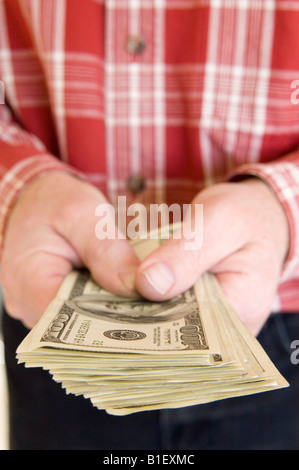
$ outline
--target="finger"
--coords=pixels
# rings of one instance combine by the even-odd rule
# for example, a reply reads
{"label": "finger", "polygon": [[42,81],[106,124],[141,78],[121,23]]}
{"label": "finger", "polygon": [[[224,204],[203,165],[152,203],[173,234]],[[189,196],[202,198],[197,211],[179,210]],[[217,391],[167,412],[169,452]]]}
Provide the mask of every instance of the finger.
{"label": "finger", "polygon": [[137,268],[139,264],[138,258],[132,248],[126,240],[111,240],[107,239],[100,241],[96,240],[90,243],[87,250],[84,254],[83,259],[84,263],[90,270],[93,277],[101,286],[110,291],[120,295],[129,296],[136,294],[135,280]]}
{"label": "finger", "polygon": [[[22,321],[27,328],[32,328],[39,320],[56,294],[61,284],[66,276],[72,269],[72,264],[66,259],[52,254],[42,253],[36,253],[36,254],[24,259],[19,263],[17,272],[11,270],[11,275],[6,275],[2,276],[4,286],[3,291],[4,303],[7,311],[12,317]],[[9,285],[8,277],[13,277],[13,286]],[[2,268],[6,270],[6,263]],[[8,266],[7,271],[12,268]]]}
{"label": "finger", "polygon": [[104,237],[99,238],[96,231],[96,224],[98,219],[95,216],[95,206],[91,205],[86,209],[86,213],[81,217],[79,226],[69,228],[66,230],[62,230],[63,236],[67,238],[78,254],[84,266],[89,269],[95,281],[104,288],[119,295],[130,296],[136,294],[135,287],[135,277],[137,268],[139,264],[139,260],[133,249],[127,240],[123,238],[116,227]]}
{"label": "finger", "polygon": [[248,246],[232,255],[221,262],[211,270],[216,276],[229,303],[242,320],[254,335],[258,334],[272,310],[276,293],[280,271],[278,266],[268,262],[263,262],[264,256],[258,249]]}
{"label": "finger", "polygon": [[[138,269],[136,277],[136,285],[139,292],[146,297],[152,300],[165,300],[177,295],[191,287],[202,273],[208,270],[221,260],[225,258],[235,251],[240,249],[247,241],[247,237],[244,233],[244,226],[232,217],[230,206],[225,211],[219,207],[218,201],[209,201],[203,205],[203,216],[201,221],[195,220],[198,215],[195,209],[196,199],[177,239],[173,238],[165,243],[143,261]],[[201,228],[203,233],[202,240],[196,235]],[[233,220],[233,224],[229,222],[229,230],[226,230],[227,222]]]}

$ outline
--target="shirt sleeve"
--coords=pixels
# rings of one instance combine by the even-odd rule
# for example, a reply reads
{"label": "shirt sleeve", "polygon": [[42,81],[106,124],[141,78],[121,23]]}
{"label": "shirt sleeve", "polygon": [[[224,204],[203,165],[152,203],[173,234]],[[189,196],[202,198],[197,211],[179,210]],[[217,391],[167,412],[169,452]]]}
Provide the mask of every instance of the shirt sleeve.
{"label": "shirt sleeve", "polygon": [[272,188],[285,211],[289,226],[289,236],[290,242],[288,255],[284,266],[281,278],[281,282],[287,281],[293,278],[299,277],[299,149],[281,158],[269,163],[244,164],[232,172],[229,176],[229,181],[237,181],[248,175],[259,177]]}
{"label": "shirt sleeve", "polygon": [[[82,177],[81,173],[63,162],[48,152],[39,139],[35,136],[23,130],[17,125],[11,122],[7,119],[3,119],[0,123],[0,259],[2,254],[5,227],[8,215],[18,196],[28,184],[36,178],[50,171],[67,171]],[[4,115],[2,110],[2,117]]]}

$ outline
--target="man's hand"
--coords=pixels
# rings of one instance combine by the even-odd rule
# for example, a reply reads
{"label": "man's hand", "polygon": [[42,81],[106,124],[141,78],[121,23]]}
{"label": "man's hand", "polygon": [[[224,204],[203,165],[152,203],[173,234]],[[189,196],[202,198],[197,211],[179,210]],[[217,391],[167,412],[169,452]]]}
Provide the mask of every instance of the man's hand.
{"label": "man's hand", "polygon": [[4,248],[1,269],[1,282],[3,290],[5,306],[10,315],[21,320],[29,329],[35,325],[56,293],[65,276],[75,267],[87,267],[91,272],[95,280],[105,288],[120,295],[131,295],[134,290],[135,274],[138,260],[127,240],[98,240],[95,235],[95,210],[98,204],[106,202],[102,193],[90,185],[66,173],[56,172],[42,176],[31,183],[22,193],[11,211],[5,233]]}
{"label": "man's hand", "polygon": [[185,249],[185,240],[169,240],[139,265],[136,281],[136,285],[140,293],[152,300],[164,300],[179,294],[193,285],[198,277],[205,271],[215,273],[231,305],[251,331],[256,335],[266,320],[271,311],[283,264],[287,254],[289,242],[288,237],[288,226],[285,213],[274,193],[265,183],[257,179],[249,179],[239,183],[228,183],[212,186],[199,193],[193,202],[203,204],[203,248],[192,251]]}

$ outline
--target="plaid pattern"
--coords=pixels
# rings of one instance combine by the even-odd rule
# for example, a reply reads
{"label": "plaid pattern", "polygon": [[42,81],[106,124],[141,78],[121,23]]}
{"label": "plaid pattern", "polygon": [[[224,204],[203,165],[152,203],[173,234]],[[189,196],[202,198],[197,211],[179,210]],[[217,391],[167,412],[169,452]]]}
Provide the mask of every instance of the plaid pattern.
{"label": "plaid pattern", "polygon": [[[0,223],[2,234],[8,212],[20,190],[39,174],[57,169],[78,172],[102,190],[113,200],[120,193],[140,202],[189,202],[196,192],[204,186],[242,175],[255,174],[272,186],[288,215],[291,238],[290,252],[282,275],[276,309],[299,310],[299,152],[299,106],[291,102],[292,82],[299,78],[299,57],[296,52],[299,39],[299,0],[1,0],[0,5],[0,78],[4,82],[6,107],[0,103],[0,196],[1,200]],[[137,198],[131,195],[126,186],[127,178],[133,174],[142,174],[147,180],[146,188]],[[146,45],[145,50],[137,56],[127,51],[126,42],[129,37],[141,35]]]}

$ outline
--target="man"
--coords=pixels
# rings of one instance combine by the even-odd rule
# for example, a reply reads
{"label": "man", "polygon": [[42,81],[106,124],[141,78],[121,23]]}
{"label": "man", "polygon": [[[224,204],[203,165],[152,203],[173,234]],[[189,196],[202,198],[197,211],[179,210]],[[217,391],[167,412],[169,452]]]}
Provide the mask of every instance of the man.
{"label": "man", "polygon": [[[292,411],[298,396],[298,384],[293,377],[296,371],[290,360],[290,344],[298,332],[298,246],[299,194],[298,109],[291,99],[291,87],[299,68],[299,62],[291,50],[298,39],[298,3],[231,1],[151,0],[147,1],[73,0],[4,0],[0,5],[0,75],[5,87],[5,106],[1,105],[1,212],[2,254],[1,275],[6,311],[4,324],[11,403],[12,446],[16,448],[249,448],[296,448],[298,441],[298,425]],[[147,298],[159,301],[173,298],[191,286],[202,272],[209,270],[216,274],[231,304],[250,329],[261,341],[276,362],[283,356],[282,372],[291,383],[291,390],[265,396],[182,410],[140,414],[119,420],[90,409],[86,403],[64,395],[43,373],[25,371],[15,364],[14,351],[27,329],[35,325],[70,269],[87,266],[98,283],[110,291],[127,296],[137,291]],[[116,200],[118,194],[126,195],[128,201],[198,203],[204,205],[204,242],[201,250],[185,251],[182,239],[167,242],[140,264],[127,240],[98,240],[95,235],[95,209],[100,202]],[[281,344],[281,336],[287,332],[286,339]]]}

